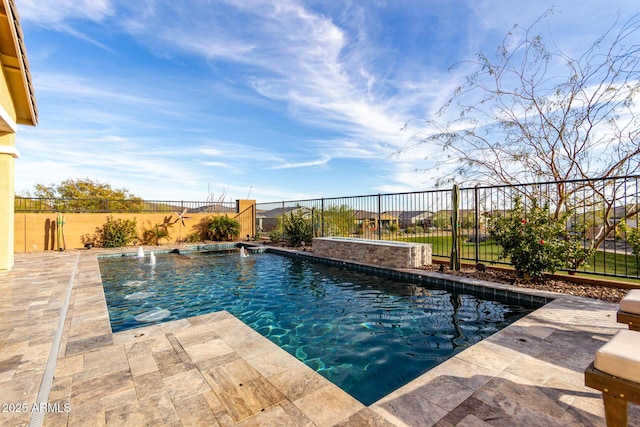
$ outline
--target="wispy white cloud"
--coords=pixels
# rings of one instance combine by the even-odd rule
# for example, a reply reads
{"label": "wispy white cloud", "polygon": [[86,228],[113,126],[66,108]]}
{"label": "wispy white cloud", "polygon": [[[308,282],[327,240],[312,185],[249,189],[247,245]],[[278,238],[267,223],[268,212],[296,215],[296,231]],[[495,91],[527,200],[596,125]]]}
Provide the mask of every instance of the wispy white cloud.
{"label": "wispy white cloud", "polygon": [[[257,93],[270,99],[284,102],[293,116],[307,124],[354,133],[366,134],[366,138],[387,139],[403,125],[402,111],[390,112],[396,105],[373,97],[374,74],[366,69],[366,64],[354,63],[358,58],[345,55],[349,41],[347,35],[327,17],[311,13],[295,2],[261,2],[216,4],[203,10],[175,2],[158,2],[154,13],[146,14],[150,18],[145,22],[136,19],[136,34],[144,34],[143,42],[165,50],[172,48],[203,56],[210,61],[232,61],[248,67],[244,72],[245,81],[253,87]],[[243,28],[237,28],[237,23],[227,18],[242,15]],[[365,82],[362,76],[368,76]]]}
{"label": "wispy white cloud", "polygon": [[293,163],[289,162],[269,167],[267,169],[285,169],[302,168],[306,168],[320,166],[327,164],[331,159],[329,156],[324,155],[320,158],[315,160]]}
{"label": "wispy white cloud", "polygon": [[[133,85],[117,78],[118,77],[112,77],[105,87],[105,82],[101,83],[92,78],[70,73],[54,73],[40,72],[36,74],[37,78],[37,89],[39,93],[49,93],[53,95],[63,95],[73,100],[98,101],[103,103],[114,102],[148,108],[151,107],[165,108],[169,105],[162,100],[156,97],[151,97],[146,93],[142,93],[135,95],[131,92]],[[114,85],[110,90],[107,85]]]}
{"label": "wispy white cloud", "polygon": [[[281,0],[189,0],[16,0],[23,20],[41,29],[67,33],[102,47],[106,55],[99,64],[89,53],[77,52],[73,68],[54,67],[36,50],[32,68],[42,115],[40,128],[26,132],[20,142],[24,160],[39,168],[100,177],[112,182],[117,180],[155,194],[167,194],[169,187],[196,194],[209,184],[244,194],[251,185],[255,197],[310,196],[311,179],[325,182],[326,192],[357,190],[358,179],[334,182],[337,166],[351,161],[354,177],[377,177],[376,190],[430,188],[441,154],[426,146],[405,152],[413,133],[399,130],[408,122],[416,124],[410,131],[429,132],[419,120],[433,116],[469,70],[462,65],[450,73],[445,68],[480,51],[492,52],[513,23],[529,24],[546,9],[546,4],[497,1],[455,0],[448,2],[370,2],[366,4]],[[572,27],[589,28],[598,18],[599,2],[565,1],[550,24],[569,51],[589,33],[572,34]],[[51,59],[65,49],[63,43],[56,52],[52,42],[41,44]],[[99,65],[109,61],[123,65],[102,70]],[[28,173],[20,169],[18,182],[29,182]],[[126,55],[133,47],[141,62]],[[625,0],[619,8],[635,4]]]}
{"label": "wispy white cloud", "polygon": [[69,20],[78,19],[84,19],[94,21],[100,21],[113,15],[115,11],[111,0],[18,0],[19,12],[22,19],[31,21],[45,25],[56,25],[64,23]]}
{"label": "wispy white cloud", "polygon": [[86,34],[88,33],[79,30],[72,25],[70,21],[78,21],[101,22],[115,14],[115,10],[111,0],[18,0],[19,12],[22,19],[32,22],[39,26],[52,29],[59,32],[66,33],[75,37],[93,44],[105,50],[112,50],[107,46]]}

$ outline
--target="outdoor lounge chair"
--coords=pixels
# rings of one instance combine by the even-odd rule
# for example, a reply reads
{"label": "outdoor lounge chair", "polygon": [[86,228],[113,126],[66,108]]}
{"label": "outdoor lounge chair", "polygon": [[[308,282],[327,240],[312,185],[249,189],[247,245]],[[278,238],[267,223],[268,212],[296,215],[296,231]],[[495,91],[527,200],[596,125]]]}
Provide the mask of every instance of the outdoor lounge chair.
{"label": "outdoor lounge chair", "polygon": [[640,331],[640,289],[629,291],[625,297],[620,302],[620,308],[617,314],[617,322],[628,324],[630,330]]}
{"label": "outdoor lounge chair", "polygon": [[618,427],[627,426],[627,412],[628,402],[640,404],[640,332],[628,330],[620,330],[605,344],[596,352],[594,361],[585,371],[585,385],[601,391],[603,395],[606,421],[608,427]]}

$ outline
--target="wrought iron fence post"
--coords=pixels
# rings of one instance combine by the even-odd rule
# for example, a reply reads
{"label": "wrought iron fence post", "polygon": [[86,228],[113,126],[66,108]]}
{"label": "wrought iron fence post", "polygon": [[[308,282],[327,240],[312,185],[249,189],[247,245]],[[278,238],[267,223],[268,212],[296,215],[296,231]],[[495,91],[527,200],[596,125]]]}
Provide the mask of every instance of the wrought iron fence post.
{"label": "wrought iron fence post", "polygon": [[284,243],[285,239],[285,202],[283,199],[282,204],[282,240]]}
{"label": "wrought iron fence post", "polygon": [[474,195],[475,217],[475,261],[477,265],[479,262],[479,253],[480,235],[479,237],[480,229],[479,206],[479,199],[478,188],[477,184],[474,188]]}
{"label": "wrought iron fence post", "polygon": [[378,203],[377,204],[377,208],[378,214],[377,212],[378,218],[378,222],[377,226],[378,230],[378,240],[382,240],[381,238],[382,234],[381,219],[381,195],[382,194],[378,193],[377,198]]}
{"label": "wrought iron fence post", "polygon": [[322,198],[321,201],[321,237],[325,237],[325,230],[324,211],[324,198]]}

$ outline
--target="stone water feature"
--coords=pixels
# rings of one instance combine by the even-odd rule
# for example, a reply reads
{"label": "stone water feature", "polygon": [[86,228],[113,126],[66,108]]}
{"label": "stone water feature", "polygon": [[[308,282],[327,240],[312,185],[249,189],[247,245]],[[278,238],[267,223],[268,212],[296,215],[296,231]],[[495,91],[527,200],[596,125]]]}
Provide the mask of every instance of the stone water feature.
{"label": "stone water feature", "polygon": [[428,244],[404,242],[371,240],[337,237],[313,238],[313,253],[318,256],[353,261],[385,267],[398,268],[418,268],[432,263],[432,246]]}

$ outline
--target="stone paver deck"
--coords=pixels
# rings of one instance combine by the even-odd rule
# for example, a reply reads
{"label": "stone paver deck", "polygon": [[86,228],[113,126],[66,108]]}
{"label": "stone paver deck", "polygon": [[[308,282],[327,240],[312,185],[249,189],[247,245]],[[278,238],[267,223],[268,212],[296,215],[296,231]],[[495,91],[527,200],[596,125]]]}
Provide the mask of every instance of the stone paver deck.
{"label": "stone paver deck", "polygon": [[[335,426],[542,426],[605,426],[601,393],[584,386],[583,370],[590,364],[597,349],[623,326],[614,322],[617,305],[594,300],[563,296],[459,354],[372,405],[366,407],[227,312],[219,312],[114,334],[111,330],[95,251],[17,255],[15,269],[0,276],[0,426],[66,426]],[[640,409],[630,404],[629,425],[640,426]]]}

